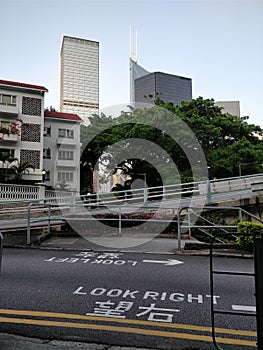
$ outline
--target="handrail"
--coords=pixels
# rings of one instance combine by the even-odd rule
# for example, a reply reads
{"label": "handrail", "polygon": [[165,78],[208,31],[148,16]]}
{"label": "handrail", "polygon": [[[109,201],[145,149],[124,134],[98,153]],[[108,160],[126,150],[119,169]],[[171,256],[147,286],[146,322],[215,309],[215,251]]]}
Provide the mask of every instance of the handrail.
{"label": "handrail", "polygon": [[[179,208],[178,213],[178,231],[177,229],[178,235],[178,250],[181,251],[182,249],[181,243],[182,237],[181,227],[188,228],[208,228],[204,226],[206,225],[201,226],[196,225],[192,225],[182,226],[181,223],[181,213],[185,210],[189,211],[190,210],[197,209],[202,210],[207,209],[218,210],[222,209],[223,210],[237,210],[240,212],[238,213],[243,213],[256,220],[261,223],[263,223],[263,220],[259,218],[240,207],[235,207],[215,206],[217,207],[213,206],[205,205],[207,206],[184,206]],[[222,225],[218,226],[213,224],[214,225],[212,225],[208,227],[212,229],[215,228],[221,228],[223,232],[224,228],[234,228],[237,226],[230,225],[226,226]],[[224,232],[227,233],[232,235],[232,233],[230,232]]]}
{"label": "handrail", "polygon": [[0,233],[0,274],[1,272],[2,259],[3,245],[3,236],[1,232]]}
{"label": "handrail", "polygon": [[[27,199],[20,200],[18,199],[13,200],[9,198],[8,200],[0,200],[0,204],[11,203],[9,202],[17,203],[24,202],[59,201],[63,201],[70,200],[71,197],[77,198],[83,201],[88,198],[97,202],[104,201],[104,202],[117,201],[116,195],[124,196],[126,201],[130,201],[135,199],[144,201],[157,198],[161,196],[166,199],[171,198],[174,196],[193,193],[192,194],[206,195],[208,200],[210,196],[210,193],[214,195],[221,193],[232,191],[246,190],[251,189],[251,187],[258,178],[260,179],[263,177],[263,173],[259,174],[254,174],[247,176],[240,176],[229,178],[225,178],[209,180],[203,180],[194,182],[180,183],[161,186],[140,188],[140,189],[127,190],[115,192],[88,194],[84,195],[74,194],[70,192],[63,192],[59,197],[59,191],[54,191],[54,196],[48,190],[46,198]],[[129,198],[130,195],[134,198]]]}
{"label": "handrail", "polygon": [[[214,270],[213,257],[213,247],[214,241],[217,236],[216,234],[210,241],[210,259],[209,257],[210,262],[209,266],[210,274],[210,292],[211,298],[210,302],[211,316],[212,336],[213,344],[217,350],[225,350],[218,345],[216,337],[215,316],[217,314],[226,315],[234,315],[241,316],[256,317],[258,325],[260,320],[259,320],[257,307],[255,313],[252,313],[240,311],[232,311],[220,309],[215,309],[213,300],[214,298],[214,275],[236,275],[241,276],[254,277],[255,285],[258,278],[256,271],[256,268],[254,268],[254,272],[235,271],[227,270]],[[256,296],[258,292],[257,287],[255,287]],[[249,236],[253,235],[255,241],[255,234],[248,234]],[[259,346],[257,349],[262,350],[262,346]],[[226,235],[226,233],[221,233],[221,235]],[[257,333],[257,334],[259,338],[259,333]],[[255,254],[254,257],[255,260]]]}
{"label": "handrail", "polygon": [[[48,208],[48,234],[50,234],[50,212],[51,204],[43,203],[30,203],[28,207],[27,227],[27,244],[30,245],[31,241],[31,207],[35,205],[46,207]],[[47,218],[43,218],[39,219],[38,217],[38,221],[45,221],[46,219]]]}

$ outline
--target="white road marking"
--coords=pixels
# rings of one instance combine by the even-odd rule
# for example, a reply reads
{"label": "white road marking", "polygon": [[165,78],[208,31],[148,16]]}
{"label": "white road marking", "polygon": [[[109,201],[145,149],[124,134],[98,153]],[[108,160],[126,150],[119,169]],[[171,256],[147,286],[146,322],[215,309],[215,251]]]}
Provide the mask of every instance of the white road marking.
{"label": "white road marking", "polygon": [[143,260],[143,262],[148,263],[155,263],[164,264],[166,266],[172,266],[182,264],[184,263],[178,260],[170,259],[168,259],[164,261],[152,260]]}
{"label": "white road marking", "polygon": [[252,312],[256,312],[256,306],[240,305],[232,305],[232,309],[235,311],[239,311]]}

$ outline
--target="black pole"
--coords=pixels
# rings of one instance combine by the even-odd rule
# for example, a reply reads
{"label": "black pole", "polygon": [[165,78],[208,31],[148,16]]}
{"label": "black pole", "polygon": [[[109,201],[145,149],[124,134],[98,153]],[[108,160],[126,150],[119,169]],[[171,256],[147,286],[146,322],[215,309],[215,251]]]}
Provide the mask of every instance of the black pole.
{"label": "black pole", "polygon": [[1,274],[1,269],[2,257],[3,243],[3,236],[1,232],[0,233],[0,272]]}
{"label": "black pole", "polygon": [[263,236],[262,236],[258,238],[255,238],[254,245],[254,253],[255,275],[255,280],[256,300],[256,308],[257,330],[257,349],[259,350],[263,350]]}

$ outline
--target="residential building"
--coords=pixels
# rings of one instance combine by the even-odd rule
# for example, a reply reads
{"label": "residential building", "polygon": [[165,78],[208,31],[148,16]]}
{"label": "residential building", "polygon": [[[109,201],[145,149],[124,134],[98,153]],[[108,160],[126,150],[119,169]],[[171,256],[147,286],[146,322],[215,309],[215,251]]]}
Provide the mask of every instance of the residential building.
{"label": "residential building", "polygon": [[[135,89],[135,103],[150,103],[154,104],[154,100],[159,97],[161,99],[166,102],[171,102],[176,105],[180,105],[182,101],[192,101],[192,79],[184,77],[165,73],[161,72],[153,72],[140,77],[136,79],[134,83]],[[151,101],[145,97],[150,95],[153,97]]]}
{"label": "residential building", "polygon": [[76,114],[83,119],[84,124],[89,125],[89,117],[93,114],[98,114],[99,108],[99,42],[68,36],[64,36],[61,49],[61,60],[60,83],[60,111],[66,113]]}
{"label": "residential building", "polygon": [[219,101],[215,102],[215,105],[219,107],[222,107],[222,112],[226,114],[230,114],[234,116],[240,117],[240,102],[238,101]]}
{"label": "residential building", "polygon": [[43,168],[45,171],[45,182],[52,187],[57,188],[66,189],[79,192],[80,186],[80,152],[81,148],[80,139],[80,124],[82,120],[78,115],[66,113],[49,111],[44,111],[44,135],[43,164]]}
{"label": "residential building", "polygon": [[48,90],[42,86],[4,80],[0,80],[0,152],[8,152],[12,156],[17,158],[19,163],[28,163],[33,166],[35,170],[31,169],[23,175],[23,179],[33,182],[41,182],[42,178],[43,162],[43,140],[44,118],[44,95]]}

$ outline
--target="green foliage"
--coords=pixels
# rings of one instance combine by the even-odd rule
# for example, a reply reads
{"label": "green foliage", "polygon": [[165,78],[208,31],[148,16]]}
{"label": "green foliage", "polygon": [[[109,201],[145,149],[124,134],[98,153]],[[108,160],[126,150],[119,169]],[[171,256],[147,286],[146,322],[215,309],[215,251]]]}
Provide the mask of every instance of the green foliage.
{"label": "green foliage", "polygon": [[223,113],[221,107],[215,106],[213,98],[204,100],[201,96],[189,102],[184,102],[179,106],[175,106],[157,99],[155,103],[176,113],[192,129],[200,143],[206,156],[209,167],[209,172],[210,178],[219,178],[230,177],[239,175],[239,164],[247,164],[242,171],[242,175],[246,175],[263,172],[263,144],[262,137],[263,131],[261,127],[253,124],[247,124],[248,117],[238,117]]}
{"label": "green foliage", "polygon": [[22,179],[24,174],[28,174],[30,171],[30,169],[34,171],[35,171],[35,167],[27,162],[18,162],[17,160],[17,164],[11,166],[11,169],[14,175],[14,179],[18,182],[20,182]]}
{"label": "green foliage", "polygon": [[242,222],[238,223],[238,232],[242,233],[242,235],[238,235],[236,241],[237,245],[242,249],[249,251],[253,251],[254,240],[253,239],[254,236],[257,236],[263,233],[263,224],[250,222]]}
{"label": "green foliage", "polygon": [[9,181],[10,177],[10,174],[12,173],[12,169],[10,172],[10,166],[13,162],[17,161],[17,158],[14,158],[9,152],[5,152],[3,151],[1,152],[0,153],[0,181],[3,182]]}
{"label": "green foliage", "polygon": [[[152,165],[143,160],[153,157],[158,162],[162,163],[162,173],[166,174],[166,184],[189,182],[193,181],[193,170],[190,165],[188,157],[185,152],[187,148],[195,159],[195,146],[186,142],[186,146],[181,148],[178,143],[163,130],[164,124],[166,130],[178,130],[178,134],[181,140],[189,140],[187,130],[180,127],[180,120],[186,123],[194,133],[200,144],[206,157],[210,178],[219,178],[239,176],[239,164],[249,164],[242,168],[242,175],[257,173],[263,172],[263,143],[262,139],[263,131],[261,127],[247,122],[248,117],[238,117],[222,113],[222,108],[215,106],[214,99],[204,99],[200,97],[189,102],[183,102],[179,107],[170,102],[165,102],[158,98],[154,101],[156,106],[143,109],[132,109],[128,112],[123,112],[116,118],[102,114],[101,116],[93,115],[90,119],[90,126],[81,126],[81,141],[84,147],[81,159],[81,176],[82,192],[92,192],[92,173],[95,169],[98,158],[103,155],[104,159],[112,169],[116,166],[123,169],[123,174],[146,173],[147,186],[162,186],[161,177]],[[116,157],[111,157],[111,146],[124,140],[135,138],[146,140],[158,146],[165,152],[161,155],[153,152],[153,148],[138,145],[136,152],[140,157],[136,158],[133,151],[129,156],[129,147],[128,142],[119,147]],[[175,164],[179,173],[171,172],[171,161]],[[126,158],[120,163],[114,164],[115,158],[122,159]]]}

